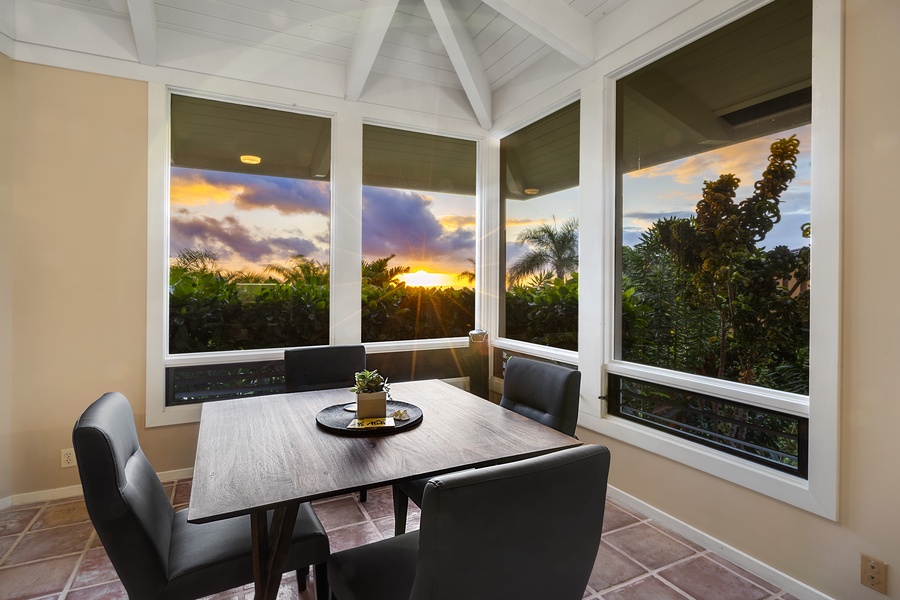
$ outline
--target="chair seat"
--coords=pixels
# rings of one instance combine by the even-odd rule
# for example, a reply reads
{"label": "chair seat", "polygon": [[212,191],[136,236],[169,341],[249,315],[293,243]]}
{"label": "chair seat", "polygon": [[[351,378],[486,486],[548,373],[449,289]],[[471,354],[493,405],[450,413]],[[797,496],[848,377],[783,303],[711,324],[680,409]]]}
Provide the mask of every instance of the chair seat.
{"label": "chair seat", "polygon": [[328,558],[328,577],[332,593],[341,600],[355,600],[363,598],[367,600],[406,600],[410,595],[416,575],[416,562],[419,545],[419,533],[416,531],[354,548],[333,554]]}
{"label": "chair seat", "polygon": [[[237,517],[198,525],[187,522],[187,509],[175,513],[172,530],[172,542],[169,560],[169,584],[166,590],[166,598],[193,598],[209,594],[209,580],[215,580],[220,585],[227,584],[226,589],[246,584],[246,573],[253,571],[251,539],[251,525],[249,516]],[[328,537],[308,502],[300,506],[292,538],[292,544],[284,567],[285,571],[302,569],[310,565],[324,562],[329,553]]]}

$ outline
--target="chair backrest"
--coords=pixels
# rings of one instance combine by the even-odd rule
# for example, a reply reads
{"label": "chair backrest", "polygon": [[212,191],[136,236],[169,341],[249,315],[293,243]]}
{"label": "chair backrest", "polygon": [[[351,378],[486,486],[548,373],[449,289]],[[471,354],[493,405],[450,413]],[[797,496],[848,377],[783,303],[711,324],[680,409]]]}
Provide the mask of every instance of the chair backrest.
{"label": "chair backrest", "polygon": [[139,445],[132,410],[126,398],[118,393],[106,393],[87,408],[74,426],[73,443],[86,506],[92,522],[121,581],[131,597],[154,597],[166,586],[174,510],[162,485]]}
{"label": "chair backrest", "polygon": [[410,600],[525,598],[537,600],[577,600],[583,597],[597,554],[601,538],[609,465],[609,451],[602,445],[586,445],[508,464],[463,471],[432,478],[425,487],[420,521],[418,564]]}
{"label": "chair backrest", "polygon": [[521,414],[570,436],[574,435],[578,417],[581,373],[563,366],[519,357],[511,357],[506,364],[503,382],[503,392],[500,405]]}
{"label": "chair backrest", "polygon": [[366,353],[364,345],[343,345],[341,346],[326,346],[290,349],[284,351],[285,367],[285,392],[294,392],[341,388],[341,387],[351,388],[355,383],[354,374],[366,368]]}

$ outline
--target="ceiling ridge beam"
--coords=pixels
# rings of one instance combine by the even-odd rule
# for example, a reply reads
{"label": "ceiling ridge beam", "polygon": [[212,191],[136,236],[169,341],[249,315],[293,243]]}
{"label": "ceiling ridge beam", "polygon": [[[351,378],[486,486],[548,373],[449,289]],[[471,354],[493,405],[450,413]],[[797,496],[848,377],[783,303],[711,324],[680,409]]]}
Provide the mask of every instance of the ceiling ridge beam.
{"label": "ceiling ridge beam", "polygon": [[480,125],[485,129],[490,129],[492,124],[492,92],[479,55],[461,17],[448,0],[423,0],[428,11]]}
{"label": "ceiling ridge beam", "polygon": [[154,0],[127,0],[128,9],[137,50],[138,59],[141,64],[149,66],[157,66],[158,62],[157,37],[157,21]]}
{"label": "ceiling ridge beam", "polygon": [[590,20],[562,0],[483,0],[483,3],[489,6],[568,58],[582,68],[589,68],[594,62],[594,26]]}
{"label": "ceiling ridge beam", "polygon": [[358,102],[400,0],[370,0],[362,16],[358,32],[355,37],[346,69],[346,84],[345,99]]}

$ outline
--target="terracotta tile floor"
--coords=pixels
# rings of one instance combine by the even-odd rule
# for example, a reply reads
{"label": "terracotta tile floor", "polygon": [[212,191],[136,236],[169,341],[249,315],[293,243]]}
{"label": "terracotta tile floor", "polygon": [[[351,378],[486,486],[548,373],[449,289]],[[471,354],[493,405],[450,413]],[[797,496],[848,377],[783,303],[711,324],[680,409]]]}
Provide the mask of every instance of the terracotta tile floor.
{"label": "terracotta tile floor", "polygon": [[[793,596],[640,515],[608,501],[606,509],[603,541],[584,598],[594,600],[797,600]],[[127,597],[90,523],[83,501],[79,497],[25,506],[15,506],[0,512],[0,600],[52,599],[57,600],[113,600]],[[315,509],[329,535],[333,552],[392,536],[393,514],[390,487],[369,491],[367,503],[359,503],[356,496],[345,496],[315,503]],[[295,574],[285,575],[279,594],[279,600],[312,600],[315,596],[314,582],[310,581],[307,591],[298,593]],[[176,509],[184,507],[190,496],[190,479],[164,484]],[[252,585],[209,597],[215,600],[252,600],[253,594]],[[419,523],[419,510],[411,503],[408,529],[416,529]]]}

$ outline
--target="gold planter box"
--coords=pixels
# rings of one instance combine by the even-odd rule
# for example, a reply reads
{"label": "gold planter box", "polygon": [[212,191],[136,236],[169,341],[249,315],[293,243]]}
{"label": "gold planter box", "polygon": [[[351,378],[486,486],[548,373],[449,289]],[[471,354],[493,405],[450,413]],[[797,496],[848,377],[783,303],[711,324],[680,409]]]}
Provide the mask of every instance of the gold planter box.
{"label": "gold planter box", "polygon": [[386,392],[382,391],[373,393],[361,393],[357,394],[357,419],[372,418],[382,418],[386,417]]}

